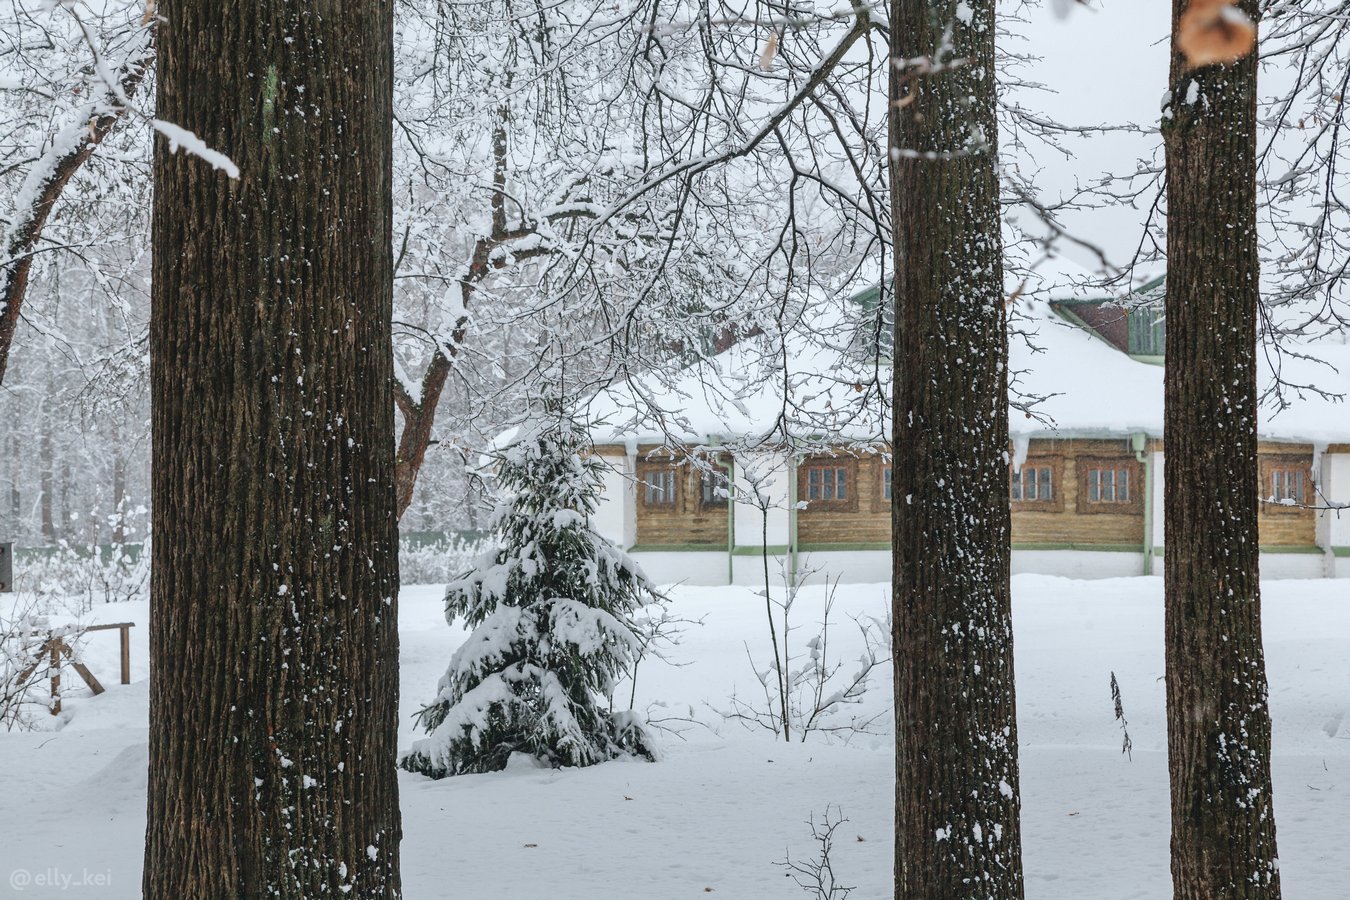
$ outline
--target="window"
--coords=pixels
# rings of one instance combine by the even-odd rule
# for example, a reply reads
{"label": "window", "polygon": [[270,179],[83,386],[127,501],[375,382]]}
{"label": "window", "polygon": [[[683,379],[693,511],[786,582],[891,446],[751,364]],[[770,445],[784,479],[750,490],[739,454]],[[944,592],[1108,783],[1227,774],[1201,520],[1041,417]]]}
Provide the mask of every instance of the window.
{"label": "window", "polygon": [[848,500],[848,470],[844,467],[811,466],[807,470],[807,500]]}
{"label": "window", "polygon": [[728,479],[724,473],[716,471],[703,471],[701,475],[701,503],[703,507],[725,507],[728,502]]}
{"label": "window", "polygon": [[1063,458],[1058,456],[1039,456],[1026,459],[1019,470],[1009,469],[1009,498],[1013,510],[1036,512],[1058,512],[1063,510],[1064,494],[1062,478],[1063,468]]}
{"label": "window", "polygon": [[801,466],[798,475],[798,500],[807,502],[809,511],[827,510],[857,511],[857,460],[850,458],[828,458],[808,461]]}
{"label": "window", "polygon": [[892,478],[893,466],[884,466],[882,472],[882,499],[887,502],[891,501],[893,497],[892,488]]}
{"label": "window", "polygon": [[1303,502],[1305,476],[1302,471],[1292,470],[1285,468],[1271,469],[1268,499],[1273,502],[1287,504],[1297,504]]}
{"label": "window", "polygon": [[1053,502],[1055,498],[1055,480],[1053,468],[1047,465],[1023,465],[1020,471],[1011,472],[1010,495],[1011,501],[1046,503]]}
{"label": "window", "polygon": [[1286,456],[1282,457],[1262,457],[1261,462],[1261,480],[1259,497],[1263,502],[1261,506],[1261,513],[1298,513],[1303,511],[1311,501],[1310,494],[1310,470],[1308,458]]}
{"label": "window", "polygon": [[1130,503],[1130,470],[1123,468],[1098,468],[1094,467],[1087,470],[1087,500],[1091,503]]}
{"label": "window", "polygon": [[1080,458],[1078,462],[1079,478],[1078,512],[1083,513],[1104,513],[1127,514],[1142,513],[1143,501],[1143,487],[1140,477],[1141,467],[1132,459],[1096,459]]}
{"label": "window", "polygon": [[1131,310],[1128,314],[1128,333],[1129,351],[1132,355],[1153,356],[1163,356],[1165,352],[1165,322],[1162,316],[1162,309],[1146,306]]}
{"label": "window", "polygon": [[674,508],[677,494],[677,474],[674,468],[651,468],[641,474],[643,502],[646,506]]}

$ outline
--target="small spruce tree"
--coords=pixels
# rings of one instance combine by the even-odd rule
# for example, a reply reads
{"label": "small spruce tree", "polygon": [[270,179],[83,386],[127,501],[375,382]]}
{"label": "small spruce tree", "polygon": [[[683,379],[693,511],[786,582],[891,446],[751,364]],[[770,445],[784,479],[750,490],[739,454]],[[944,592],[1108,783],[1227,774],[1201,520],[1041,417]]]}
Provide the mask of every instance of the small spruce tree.
{"label": "small spruce tree", "polygon": [[417,741],[399,765],[434,778],[502,770],[512,753],[523,752],[551,766],[585,766],[631,754],[654,760],[650,736],[631,712],[610,712],[608,699],[618,678],[631,666],[640,645],[631,614],[662,597],[634,561],[592,529],[588,520],[599,499],[601,462],[582,453],[586,438],[574,424],[568,422],[518,443],[505,453],[498,479],[510,496],[494,516],[495,548],[482,557],[476,569],[446,587],[446,614],[449,621],[462,616],[474,630],[453,656],[434,700],[416,715],[431,736]]}

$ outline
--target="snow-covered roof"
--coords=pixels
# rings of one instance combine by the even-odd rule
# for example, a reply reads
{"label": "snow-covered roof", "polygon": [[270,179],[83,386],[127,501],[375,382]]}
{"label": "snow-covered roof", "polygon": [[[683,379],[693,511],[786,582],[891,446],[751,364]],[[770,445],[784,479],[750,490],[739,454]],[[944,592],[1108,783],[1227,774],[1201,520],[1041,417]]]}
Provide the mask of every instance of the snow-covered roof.
{"label": "snow-covered roof", "polygon": [[[745,341],[668,381],[652,377],[612,386],[592,399],[586,411],[596,443],[677,441],[704,444],[828,436],[850,441],[888,440],[890,369],[866,365],[849,347],[857,332],[844,307],[797,322],[785,335]],[[1010,338],[1010,431],[1012,438],[1163,436],[1163,367],[1125,354],[1094,333],[1059,316],[1049,301],[1101,299],[1106,295],[1082,269],[1063,259],[1039,268],[1020,285],[1018,332]],[[1350,399],[1350,345],[1321,343],[1289,347],[1294,353],[1261,352],[1261,390],[1272,385],[1277,369],[1285,382],[1283,409],[1266,404],[1261,411],[1260,435],[1265,440],[1315,443],[1350,442],[1350,408],[1335,395]],[[1012,404],[1040,396],[1030,415]],[[1298,386],[1314,385],[1330,397]]]}

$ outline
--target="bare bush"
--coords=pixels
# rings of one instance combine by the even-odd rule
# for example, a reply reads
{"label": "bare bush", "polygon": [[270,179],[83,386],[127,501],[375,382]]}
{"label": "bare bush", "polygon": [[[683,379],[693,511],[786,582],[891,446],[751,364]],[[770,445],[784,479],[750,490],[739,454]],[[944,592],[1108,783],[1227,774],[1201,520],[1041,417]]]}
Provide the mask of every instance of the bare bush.
{"label": "bare bush", "polygon": [[790,619],[801,590],[801,572],[788,584],[782,601],[777,601],[765,590],[766,602],[777,609],[780,624],[773,630],[782,637],[772,643],[774,657],[768,666],[760,666],[747,643],[745,650],[763,694],[762,700],[748,701],[733,693],[730,709],[720,714],[752,728],[762,728],[783,739],[805,741],[811,733],[848,740],[858,734],[879,734],[889,719],[889,704],[871,712],[859,711],[876,670],[889,664],[889,612],[883,620],[868,616],[851,617],[864,647],[852,666],[830,647],[838,581],[830,582],[819,630],[795,650],[790,639],[797,628]]}
{"label": "bare bush", "polygon": [[816,857],[802,861],[794,861],[789,853],[779,864],[786,870],[785,874],[790,877],[807,893],[817,900],[845,900],[855,887],[840,885],[832,867],[832,858],[834,833],[842,824],[848,821],[836,807],[834,814],[828,805],[826,811],[818,822],[813,815],[807,820],[813,836],[820,848]]}

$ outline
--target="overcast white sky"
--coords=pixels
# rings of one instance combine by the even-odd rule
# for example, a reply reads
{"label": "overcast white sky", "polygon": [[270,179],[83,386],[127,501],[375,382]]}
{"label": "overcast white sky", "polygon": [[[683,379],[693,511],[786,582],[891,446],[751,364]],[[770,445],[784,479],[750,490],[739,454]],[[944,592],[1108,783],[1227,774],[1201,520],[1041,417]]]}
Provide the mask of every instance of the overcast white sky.
{"label": "overcast white sky", "polygon": [[[1076,7],[1067,18],[1056,18],[1049,3],[1025,13],[1031,21],[1018,28],[1025,34],[1025,51],[1041,56],[1044,60],[1026,73],[1028,79],[1041,82],[1054,93],[1040,93],[1023,98],[1022,105],[1040,109],[1062,122],[1077,125],[1132,122],[1156,129],[1167,79],[1170,0],[1091,0],[1092,8]],[[1104,172],[1127,173],[1134,170],[1139,157],[1150,157],[1162,140],[1155,130],[1147,136],[1110,134],[1069,141],[1073,160],[1037,152],[1041,172],[1036,181],[1049,200],[1062,191],[1071,191],[1076,180],[1092,180]],[[1126,263],[1139,238],[1144,210],[1101,209],[1064,219],[1074,232],[1107,248],[1115,264]],[[1066,246],[1064,254],[1090,264],[1090,255]]]}

